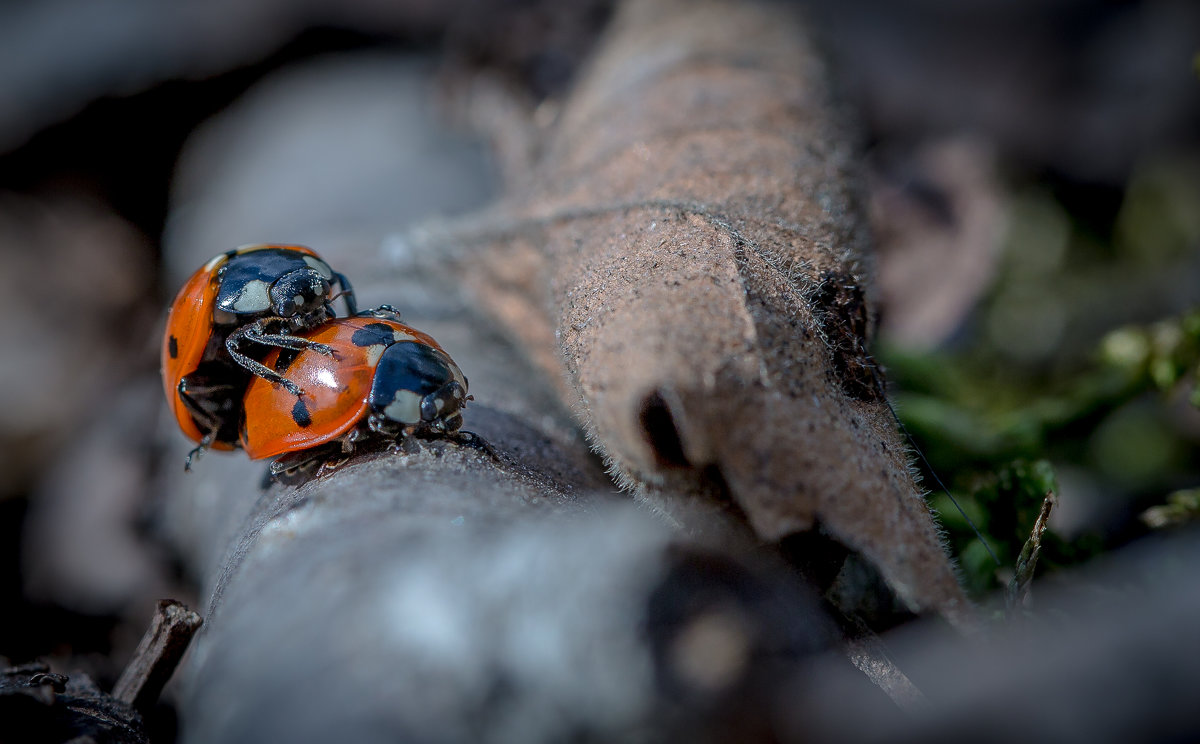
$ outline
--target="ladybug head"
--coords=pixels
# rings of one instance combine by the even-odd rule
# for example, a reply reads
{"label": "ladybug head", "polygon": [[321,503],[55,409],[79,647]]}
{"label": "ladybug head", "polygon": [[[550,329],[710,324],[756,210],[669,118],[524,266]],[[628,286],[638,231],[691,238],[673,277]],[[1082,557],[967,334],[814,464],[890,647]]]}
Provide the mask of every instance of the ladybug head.
{"label": "ladybug head", "polygon": [[326,305],[331,289],[330,281],[315,269],[308,267],[295,270],[283,275],[273,283],[270,289],[270,299],[273,310],[279,317],[294,318],[299,321],[305,321],[314,317],[324,320],[328,312]]}

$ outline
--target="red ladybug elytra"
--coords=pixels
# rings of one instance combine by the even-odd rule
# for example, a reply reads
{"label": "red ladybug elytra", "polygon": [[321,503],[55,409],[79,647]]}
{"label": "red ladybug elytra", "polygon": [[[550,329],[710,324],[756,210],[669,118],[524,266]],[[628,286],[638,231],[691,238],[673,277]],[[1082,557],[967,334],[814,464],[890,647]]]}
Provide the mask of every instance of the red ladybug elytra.
{"label": "red ladybug elytra", "polygon": [[[258,361],[271,347],[330,352],[317,343],[297,337],[296,333],[317,327],[335,315],[331,305],[334,298],[342,295],[351,315],[356,312],[352,287],[343,275],[334,271],[312,250],[303,246],[258,244],[241,247],[214,257],[186,282],[170,307],[161,353],[164,388],[168,403],[182,431],[199,445],[188,457],[184,467],[189,468],[193,457],[208,447],[225,450],[237,448],[243,394],[248,383],[257,376],[279,382],[296,397],[301,390]],[[342,291],[333,293],[335,283]]]}
{"label": "red ladybug elytra", "polygon": [[245,394],[241,444],[249,456],[256,459],[287,455],[272,470],[277,473],[314,458],[307,450],[337,443],[344,453],[352,450],[356,441],[373,437],[395,438],[413,434],[447,434],[456,431],[462,424],[461,410],[467,399],[467,381],[457,365],[433,338],[400,322],[392,309],[387,306],[354,317],[333,319],[314,330],[299,334],[302,338],[333,349],[332,356],[310,350],[274,350],[264,358],[264,363],[304,390],[299,397],[263,378],[251,379]]}

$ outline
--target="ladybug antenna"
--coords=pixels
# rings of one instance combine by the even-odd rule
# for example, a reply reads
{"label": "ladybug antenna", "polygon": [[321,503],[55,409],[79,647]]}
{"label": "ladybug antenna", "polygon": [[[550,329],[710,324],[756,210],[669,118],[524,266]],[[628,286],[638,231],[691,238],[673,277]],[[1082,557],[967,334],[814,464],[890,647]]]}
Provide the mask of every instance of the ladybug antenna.
{"label": "ladybug antenna", "polygon": [[339,272],[334,272],[333,275],[343,290],[330,299],[330,302],[338,298],[342,298],[347,308],[348,316],[354,316],[358,314],[356,298],[354,290],[347,277],[343,274]]}
{"label": "ladybug antenna", "polygon": [[[876,374],[880,394],[893,419],[904,436],[938,486],[966,521],[975,535],[997,566],[1002,565],[1000,561],[979,529],[942,481],[901,420],[886,393],[883,382],[882,375]],[[878,369],[872,364],[872,368]]]}
{"label": "ladybug antenna", "polygon": [[351,300],[354,297],[353,290],[347,289],[343,290],[329,297],[324,304],[326,308],[332,315],[336,317],[336,312],[333,307],[333,303],[340,298],[346,298],[347,309],[351,309],[350,316],[357,314],[356,309]]}

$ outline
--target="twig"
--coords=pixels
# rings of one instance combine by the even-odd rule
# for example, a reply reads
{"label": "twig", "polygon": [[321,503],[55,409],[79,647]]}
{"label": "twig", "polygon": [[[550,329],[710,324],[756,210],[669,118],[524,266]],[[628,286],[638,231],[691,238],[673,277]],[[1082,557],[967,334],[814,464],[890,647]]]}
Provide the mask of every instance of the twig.
{"label": "twig", "polygon": [[1006,597],[1006,606],[1010,614],[1024,603],[1029,593],[1029,586],[1032,581],[1041,547],[1041,539],[1047,527],[1049,517],[1056,500],[1054,492],[1048,491],[1030,535],[1023,547],[1017,561],[1013,578],[1009,585]]}
{"label": "twig", "polygon": [[201,616],[176,600],[167,599],[159,601],[154,617],[132,658],[115,685],[112,692],[113,697],[132,706],[143,713],[156,702],[202,622]]}
{"label": "twig", "polygon": [[899,668],[890,657],[882,641],[864,625],[862,629],[866,634],[847,641],[846,652],[851,662],[891,699],[904,712],[913,715],[929,711],[929,702],[923,693]]}

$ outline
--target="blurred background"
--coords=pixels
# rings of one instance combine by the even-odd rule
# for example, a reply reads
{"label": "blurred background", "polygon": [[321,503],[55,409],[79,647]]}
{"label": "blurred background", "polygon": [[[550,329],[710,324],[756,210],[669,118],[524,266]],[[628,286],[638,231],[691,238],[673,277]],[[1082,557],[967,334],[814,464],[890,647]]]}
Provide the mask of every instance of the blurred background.
{"label": "blurred background", "polygon": [[[0,584],[0,655],[14,662],[49,656],[82,664],[106,688],[121,668],[159,595],[198,601],[176,554],[154,531],[151,492],[160,452],[157,353],[163,310],[186,275],[206,257],[248,241],[305,241],[319,248],[350,233],[396,230],[432,214],[449,217],[484,205],[501,191],[512,146],[504,140],[506,110],[535,111],[562,98],[612,10],[608,0],[562,3],[551,0],[237,0],[41,0],[0,6],[0,258],[8,278],[0,301]],[[997,568],[944,495],[933,495],[970,589],[980,599],[1004,584],[1047,490],[1059,495],[1039,573],[1045,577],[1200,514],[1200,419],[1194,387],[1200,356],[1200,5],[1188,0],[984,0],[966,5],[948,0],[816,0],[805,4],[832,58],[843,95],[862,123],[870,213],[877,237],[877,355],[888,375],[897,412],[932,466],[985,535],[1003,564]],[[408,125],[439,132],[421,159],[381,158],[371,146],[377,137],[405,138]],[[277,163],[277,181],[256,182],[235,166],[250,157]],[[247,213],[281,234],[243,236],[238,227]],[[165,705],[154,736],[169,741],[174,719]],[[509,104],[479,99],[481,78]],[[311,222],[295,222],[298,202]]]}

